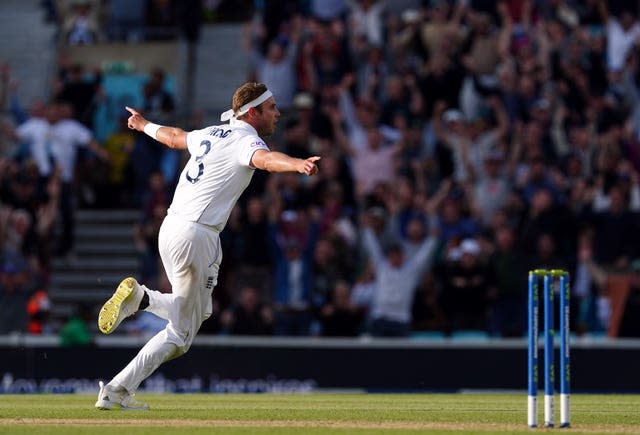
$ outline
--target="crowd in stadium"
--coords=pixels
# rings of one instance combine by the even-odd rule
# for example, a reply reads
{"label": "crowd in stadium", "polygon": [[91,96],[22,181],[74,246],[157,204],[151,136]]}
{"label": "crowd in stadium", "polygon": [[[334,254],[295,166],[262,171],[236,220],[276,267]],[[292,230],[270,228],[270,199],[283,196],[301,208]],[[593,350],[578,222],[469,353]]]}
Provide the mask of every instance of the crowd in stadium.
{"label": "crowd in stadium", "polygon": [[[246,79],[267,84],[283,113],[276,136],[267,139],[270,147],[294,156],[321,155],[320,173],[315,177],[257,172],[221,235],[225,254],[214,296],[216,312],[202,327],[203,332],[252,335],[407,336],[428,332],[481,331],[496,337],[522,336],[525,330],[527,270],[539,268],[567,269],[572,275],[572,329],[578,333],[607,331],[611,310],[605,275],[620,271],[640,275],[640,26],[638,2],[594,0],[401,0],[320,0],[316,1],[256,0],[254,17],[246,24],[243,44],[251,63]],[[26,111],[12,92],[10,67],[2,69],[3,100],[11,117],[0,134],[0,239],[3,259],[0,286],[0,334],[12,331],[50,332],[38,318],[48,309],[46,294],[53,256],[73,256],[74,205],[140,208],[142,217],[135,231],[141,266],[136,278],[155,288],[166,286],[157,252],[157,234],[179,172],[184,155],[163,155],[148,138],[120,128],[102,144],[93,140],[93,106],[101,94],[99,70],[89,82],[81,68],[60,62],[60,73],[47,102],[36,102]],[[145,87],[145,117],[160,123],[176,118],[174,98],[163,86],[163,71],[156,70]],[[55,152],[52,166],[43,132],[51,126],[68,132],[70,153]],[[65,43],[96,43],[114,33],[96,27],[94,39],[83,39],[66,27],[70,21],[58,18]],[[134,153],[150,156],[144,177],[130,170]],[[627,308],[639,310],[640,279],[635,279]],[[640,335],[637,325],[628,324],[620,335]],[[174,37],[163,26],[154,38]],[[152,1],[153,5],[170,8],[174,1]],[[202,128],[195,120],[183,128]],[[63,230],[53,234],[56,221]],[[75,147],[83,145],[79,159]]]}

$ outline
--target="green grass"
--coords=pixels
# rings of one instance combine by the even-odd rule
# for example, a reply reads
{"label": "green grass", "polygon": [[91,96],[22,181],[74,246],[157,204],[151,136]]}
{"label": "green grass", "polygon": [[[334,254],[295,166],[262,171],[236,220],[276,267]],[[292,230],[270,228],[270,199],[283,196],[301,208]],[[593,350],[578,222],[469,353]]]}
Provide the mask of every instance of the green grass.
{"label": "green grass", "polygon": [[95,396],[77,395],[0,395],[0,434],[172,434],[209,434],[216,433],[239,434],[307,434],[348,433],[371,434],[394,433],[431,433],[436,434],[465,433],[507,433],[566,432],[571,434],[622,433],[640,433],[640,395],[572,395],[572,429],[527,429],[526,424],[526,395],[507,394],[325,394],[293,395],[289,394],[231,395],[198,394],[194,395],[140,395],[137,399],[148,402],[153,408],[149,411],[98,411],[93,408]]}

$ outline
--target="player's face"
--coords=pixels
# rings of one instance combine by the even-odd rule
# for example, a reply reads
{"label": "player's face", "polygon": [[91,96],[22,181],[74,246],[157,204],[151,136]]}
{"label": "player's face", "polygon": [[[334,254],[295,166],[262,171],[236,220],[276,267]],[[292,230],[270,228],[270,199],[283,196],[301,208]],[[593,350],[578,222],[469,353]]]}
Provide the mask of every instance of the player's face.
{"label": "player's face", "polygon": [[255,110],[255,126],[256,130],[260,136],[269,136],[275,132],[276,124],[280,116],[280,112],[278,109],[274,98],[271,97],[259,106],[262,108],[261,112]]}

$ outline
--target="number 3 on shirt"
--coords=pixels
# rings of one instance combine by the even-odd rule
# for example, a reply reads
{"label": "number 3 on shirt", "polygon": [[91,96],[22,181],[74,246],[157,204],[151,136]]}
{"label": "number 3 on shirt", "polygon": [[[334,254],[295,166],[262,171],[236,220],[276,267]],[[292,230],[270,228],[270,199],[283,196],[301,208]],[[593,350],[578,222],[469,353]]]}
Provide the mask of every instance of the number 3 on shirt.
{"label": "number 3 on shirt", "polygon": [[[211,148],[211,142],[207,140],[203,140],[200,145],[201,154],[195,156],[195,162],[191,163],[185,174],[186,179],[191,183],[194,184],[199,180],[202,175],[204,171],[204,165],[203,161],[204,157],[208,154]],[[194,177],[191,175],[196,172],[197,170],[197,175]]]}

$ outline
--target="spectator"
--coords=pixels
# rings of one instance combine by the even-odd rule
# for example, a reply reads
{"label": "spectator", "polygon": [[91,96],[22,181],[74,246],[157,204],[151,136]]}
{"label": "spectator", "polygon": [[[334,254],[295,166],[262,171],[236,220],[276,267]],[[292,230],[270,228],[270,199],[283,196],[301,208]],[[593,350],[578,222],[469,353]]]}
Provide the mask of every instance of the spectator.
{"label": "spectator", "polygon": [[481,252],[479,243],[475,239],[467,238],[460,243],[459,248],[447,259],[438,275],[442,277],[442,305],[449,323],[447,328],[448,332],[460,330],[479,330],[486,331],[488,327],[487,319],[492,286],[492,279],[480,258]]}
{"label": "spectator", "polygon": [[295,117],[292,117],[285,126],[284,139],[284,149],[291,155],[296,157],[306,155],[309,151],[309,145],[311,133],[310,130],[310,124]]}
{"label": "spectator", "polygon": [[135,145],[135,136],[133,132],[127,128],[127,117],[123,115],[119,118],[118,129],[114,132],[109,134],[105,140],[104,147],[109,159],[108,171],[101,183],[96,186],[96,195],[101,207],[107,208],[121,206],[128,206],[132,203],[133,179],[133,174],[134,170],[133,166],[132,155]]}
{"label": "spectator", "polygon": [[[427,112],[435,114],[436,103],[442,101],[445,107],[453,109],[458,107],[460,98],[460,90],[464,80],[464,71],[460,65],[456,63],[448,56],[439,52],[432,54],[420,70],[420,74],[418,78],[418,83],[426,106]],[[460,119],[462,119],[462,112],[460,112]]]}
{"label": "spectator", "polygon": [[490,13],[468,9],[466,12],[466,16],[471,26],[471,30],[466,36],[460,51],[461,61],[469,73],[473,76],[479,78],[493,75],[502,57],[506,55],[505,36],[500,34],[500,28],[494,27],[493,18]]}
{"label": "spectator", "polygon": [[384,53],[382,47],[374,45],[366,45],[363,50],[364,60],[358,65],[357,96],[362,103],[372,105],[373,102],[378,102],[384,94],[384,85],[388,78],[390,72],[388,67],[384,61]]}
{"label": "spectator", "polygon": [[51,148],[55,164],[59,167],[62,183],[62,188],[60,198],[60,210],[62,221],[62,233],[59,245],[56,250],[56,255],[65,256],[71,252],[73,245],[74,217],[74,190],[73,179],[76,167],[78,148],[86,147],[95,155],[103,160],[108,160],[108,155],[93,136],[92,132],[80,123],[72,118],[72,106],[67,103],[57,104],[57,119],[51,129]]}
{"label": "spectator", "polygon": [[377,46],[381,46],[383,41],[383,17],[385,2],[378,0],[357,0],[349,3],[350,9],[349,15],[350,27],[353,39],[361,37],[369,44]]}
{"label": "spectator", "polygon": [[256,4],[256,9],[261,28],[260,32],[263,36],[262,44],[259,51],[264,52],[270,42],[275,40],[284,35],[286,35],[297,15],[300,11],[300,5],[298,1],[294,0],[267,0]]}
{"label": "spectator", "polygon": [[352,161],[351,165],[357,196],[363,197],[371,193],[378,183],[388,184],[392,181],[394,174],[394,157],[401,152],[403,143],[399,141],[392,146],[385,146],[383,143],[384,138],[379,128],[375,126],[370,127],[366,129],[366,147],[362,148],[357,147],[352,144],[344,133],[340,124],[340,114],[336,110],[332,115],[334,133],[338,139],[339,144],[343,147],[345,153],[351,157]]}
{"label": "spectator", "polygon": [[[433,127],[434,131],[439,142],[443,144],[453,164],[453,174],[456,181],[461,182],[468,181],[470,164],[469,159],[469,151],[471,143],[467,126],[466,120],[462,112],[456,109],[449,109],[442,113],[444,102],[438,102],[434,110]],[[441,112],[443,117],[438,116]]]}
{"label": "spectator", "polygon": [[365,218],[365,228],[363,234],[363,243],[370,258],[375,271],[375,292],[373,300],[371,315],[371,333],[376,336],[402,337],[409,335],[411,324],[411,305],[418,282],[423,273],[431,267],[437,242],[437,238],[433,235],[426,237],[418,251],[411,257],[406,259],[400,244],[394,243],[385,247],[384,252]]}
{"label": "spectator", "polygon": [[422,105],[421,95],[417,87],[413,76],[408,76],[413,80],[409,80],[405,85],[403,78],[398,75],[392,75],[386,78],[384,85],[384,97],[381,112],[380,120],[382,124],[398,128],[397,123],[398,116],[406,120],[412,113],[411,109],[415,110]]}
{"label": "spectator", "polygon": [[59,333],[60,343],[62,347],[88,346],[93,343],[93,336],[88,325],[93,322],[94,316],[92,312],[92,308],[85,303],[78,304],[74,313],[62,327]]}
{"label": "spectator", "polygon": [[47,178],[53,173],[52,154],[50,144],[50,132],[52,123],[56,121],[56,109],[52,104],[46,105],[37,99],[32,105],[26,119],[14,129],[6,127],[5,132],[15,141],[21,142],[27,149],[25,157],[35,162],[38,168],[39,174],[41,179],[39,184],[43,185]]}
{"label": "spectator", "polygon": [[358,99],[355,105],[353,98],[350,93],[350,89],[355,80],[354,74],[346,74],[337,87],[337,107],[333,104],[327,104],[326,109],[333,128],[333,135],[342,131],[336,129],[338,119],[344,124],[344,132],[346,136],[346,140],[340,137],[335,137],[342,145],[349,144],[350,148],[362,150],[368,146],[368,130],[378,127],[386,142],[398,141],[398,135],[388,129],[384,129],[378,125],[379,111],[379,107],[375,100]]}
{"label": "spectator", "polygon": [[541,232],[535,241],[535,252],[533,256],[533,263],[543,268],[550,269],[559,269],[566,270],[568,266],[566,259],[560,254],[557,242],[551,234],[546,232]]}
{"label": "spectator", "polygon": [[424,50],[428,55],[433,56],[440,54],[450,55],[457,52],[464,36],[460,23],[462,17],[460,8],[457,8],[452,14],[450,3],[446,0],[434,0],[429,3],[426,12],[428,19],[423,21],[420,31],[420,40]]}
{"label": "spectator", "polygon": [[412,306],[412,321],[411,330],[414,332],[433,331],[440,332],[445,330],[447,326],[447,319],[443,308],[441,304],[441,296],[433,273],[428,273],[423,278],[416,291]]}
{"label": "spectator", "polygon": [[0,271],[0,334],[17,333],[26,333],[28,325],[27,303],[32,293],[29,284],[28,272],[25,265],[18,261],[5,259],[2,264],[2,268]]}
{"label": "spectator", "polygon": [[609,191],[610,206],[607,211],[585,215],[585,219],[593,225],[596,234],[595,245],[595,260],[600,264],[620,268],[628,265],[637,249],[637,243],[635,238],[638,233],[638,214],[629,211],[622,190],[617,186],[612,186]]}
{"label": "spectator", "polygon": [[444,194],[443,199],[437,202],[436,205],[440,212],[438,216],[439,220],[440,233],[444,243],[448,246],[458,243],[463,239],[468,238],[472,238],[478,235],[480,231],[480,226],[478,221],[473,217],[468,215],[466,197],[460,188],[456,187],[450,182],[445,181],[442,186]]}
{"label": "spectator", "polygon": [[[640,185],[638,179],[638,173],[633,167],[630,161],[626,160],[618,160],[617,164],[613,163],[613,169],[601,175],[596,183],[592,206],[594,212],[603,212],[610,209],[612,198],[611,189],[617,190],[619,189],[624,202],[623,207],[628,211],[637,213],[640,209]],[[617,198],[617,192],[613,192],[613,196]]]}
{"label": "spectator", "polygon": [[503,337],[521,337],[525,330],[525,317],[524,312],[526,291],[524,278],[529,268],[537,268],[539,265],[530,261],[517,246],[517,236],[515,230],[509,226],[503,226],[496,229],[494,234],[495,250],[488,261],[489,274],[495,278],[493,294],[489,295],[492,306],[490,313],[490,331],[492,335]]}
{"label": "spectator", "polygon": [[165,72],[159,68],[155,68],[151,72],[147,81],[143,87],[142,91],[144,100],[143,107],[146,115],[151,117],[160,119],[163,122],[168,123],[173,121],[175,106],[174,97],[168,90],[166,81]]}
{"label": "spectator", "polygon": [[343,157],[335,151],[323,156],[323,172],[314,182],[310,184],[312,194],[311,196],[316,199],[315,204],[322,207],[325,211],[322,220],[322,230],[326,230],[328,225],[327,220],[332,220],[348,214],[354,210],[356,203],[354,196],[353,179],[348,165]]}
{"label": "spectator", "polygon": [[600,2],[601,13],[606,23],[607,55],[607,65],[610,71],[618,71],[623,68],[627,55],[640,35],[640,23],[637,22],[637,5],[635,11],[632,6],[625,7],[621,12],[619,17],[610,14],[607,6],[607,2]]}
{"label": "spectator", "polygon": [[469,123],[465,123],[465,118],[461,111],[454,109],[445,111],[441,120],[446,123],[443,127],[437,118],[434,128],[440,140],[449,147],[453,156],[455,166],[454,170],[456,182],[468,182],[473,177],[483,175],[483,163],[491,151],[499,151],[498,145],[507,132],[508,128],[508,122],[507,115],[502,105],[497,97],[493,96],[487,99],[488,104],[498,121],[497,126],[489,128],[485,119],[477,115]]}
{"label": "spectator", "polygon": [[386,207],[390,214],[388,226],[393,238],[401,242],[404,253],[407,257],[412,257],[414,253],[418,251],[427,233],[427,217],[423,211],[427,205],[423,196],[416,194],[411,183],[405,178],[399,179],[395,189],[391,190],[385,200]]}
{"label": "spectator", "polygon": [[3,259],[13,259],[19,262],[25,262],[34,268],[33,273],[39,272],[38,241],[36,228],[33,215],[24,209],[9,209],[1,241],[2,243],[0,254]]}
{"label": "spectator", "polygon": [[604,326],[598,316],[598,300],[604,301],[605,294],[595,280],[590,266],[593,262],[594,240],[594,231],[588,228],[581,231],[578,237],[577,249],[575,267],[572,274],[573,279],[571,287],[571,310],[578,315],[572,317],[572,328],[579,334],[604,330]]}
{"label": "spectator", "polygon": [[48,284],[51,271],[51,259],[54,253],[55,236],[54,232],[56,219],[58,214],[61,189],[61,183],[59,179],[55,178],[51,178],[48,182],[46,188],[46,198],[38,207],[36,216],[37,222],[35,229],[37,236],[37,250],[39,262],[39,271],[42,275],[43,282]]}
{"label": "spectator", "polygon": [[65,56],[61,56],[60,62],[60,69],[57,80],[54,84],[53,94],[56,101],[64,104],[69,103],[72,109],[70,113],[66,113],[65,116],[69,116],[81,123],[89,129],[93,129],[94,115],[103,91],[101,86],[102,78],[102,74],[99,69],[95,69],[92,73],[88,74],[83,65],[75,63],[69,65]]}
{"label": "spectator", "polygon": [[485,158],[484,163],[484,175],[478,179],[474,186],[472,198],[472,207],[484,226],[488,226],[496,212],[505,206],[512,188],[510,181],[505,174],[500,173],[504,160],[502,151],[497,150],[489,153]]}
{"label": "spectator", "polygon": [[47,293],[44,289],[40,289],[33,293],[27,302],[26,308],[29,319],[27,330],[28,334],[49,334],[53,332],[50,322],[51,306],[52,306],[51,301]]}
{"label": "spectator", "polygon": [[533,198],[540,190],[544,190],[551,195],[552,204],[562,203],[562,198],[559,198],[560,192],[557,186],[551,176],[549,168],[542,155],[538,154],[533,156],[530,161],[524,182],[521,186],[524,199],[528,204],[532,204]]}
{"label": "spectator", "polygon": [[320,310],[320,321],[322,328],[322,335],[331,337],[338,336],[355,336],[359,334],[363,317],[363,311],[359,310],[357,306],[352,303],[350,297],[350,288],[347,282],[343,281],[337,281],[331,291],[330,296],[327,301]]}
{"label": "spectator", "polygon": [[247,199],[243,205],[243,213],[233,213],[229,221],[227,236],[231,238],[232,247],[229,251],[233,261],[237,263],[235,278],[236,284],[249,283],[258,289],[260,302],[265,303],[271,300],[272,294],[272,274],[271,270],[272,262],[268,237],[267,238],[269,224],[264,202],[262,198],[254,196]]}
{"label": "spectator", "polygon": [[344,37],[345,25],[341,20],[337,19],[332,21],[313,21],[313,26],[309,26],[309,33],[302,46],[298,65],[301,70],[298,76],[298,88],[308,91],[313,91],[320,94],[329,87],[339,84],[343,76],[350,68],[351,62]]}
{"label": "spectator", "polygon": [[619,269],[612,269],[608,270],[604,268],[594,260],[593,252],[588,248],[580,251],[580,260],[586,265],[590,278],[596,283],[598,290],[597,318],[610,337],[627,336],[637,337],[639,333],[637,318],[633,318],[638,314],[638,290],[640,286],[640,263],[639,259],[634,259],[627,268]]}
{"label": "spectator", "polygon": [[[167,88],[167,81],[164,70],[156,68],[151,71],[148,81],[144,85],[142,90],[143,96],[143,108],[145,115],[153,119],[158,119],[164,124],[168,125],[174,123],[175,111],[175,103],[173,95]],[[151,171],[156,170],[160,170],[169,185],[173,185],[178,175],[178,166],[180,158],[180,151],[166,148],[158,149],[150,138],[141,136],[139,146],[143,147],[143,150],[138,150],[145,156],[150,155],[150,160],[146,165]],[[138,170],[142,171],[142,177],[149,174],[141,164]]]}
{"label": "spectator", "polygon": [[575,240],[576,228],[571,225],[571,215],[563,202],[554,203],[553,194],[549,189],[542,188],[534,192],[532,196],[527,216],[522,219],[519,231],[520,242],[524,251],[531,254],[535,252],[538,243],[542,234],[547,234],[553,241],[557,251],[556,254],[561,256],[570,253],[574,245],[573,241]]}
{"label": "spectator", "polygon": [[271,307],[265,304],[260,301],[260,293],[255,287],[245,286],[240,290],[238,300],[229,308],[221,314],[221,321],[223,329],[226,333],[233,335],[251,335],[255,336],[264,335],[271,335],[273,330],[273,314]]}
{"label": "spectator", "polygon": [[593,130],[593,125],[584,122],[574,121],[569,121],[567,117],[569,113],[566,107],[560,106],[556,111],[553,122],[553,130],[552,134],[557,154],[569,159],[574,156],[580,166],[580,171],[577,175],[583,177],[590,177],[593,173],[595,162],[597,144],[596,140],[597,136]]}
{"label": "spectator", "polygon": [[[302,211],[285,210],[278,216],[278,207],[273,207],[270,211],[270,220],[268,234],[271,253],[274,262],[273,295],[275,317],[274,334],[279,335],[310,335],[313,321],[311,312],[317,304],[313,299],[312,288],[312,270],[313,254],[317,239],[318,227],[315,221],[308,222],[306,214]],[[299,228],[309,228],[303,233],[296,232]]]}
{"label": "spectator", "polygon": [[58,210],[60,187],[59,181],[53,176],[47,183],[45,192],[39,191],[37,169],[34,165],[21,165],[0,159],[0,200],[5,204],[0,206],[0,259],[15,259],[26,261],[33,270],[32,274],[35,279],[47,283],[50,270],[50,260],[53,250],[53,229]]}
{"label": "spectator", "polygon": [[329,299],[332,289],[341,281],[351,280],[353,272],[353,261],[355,250],[349,248],[349,247],[340,236],[329,235],[331,236],[320,237],[316,243],[313,255],[313,291],[315,298],[325,301]]}
{"label": "spectator", "polygon": [[267,41],[267,50],[264,56],[255,47],[253,52],[254,62],[254,69],[255,79],[259,82],[266,84],[278,100],[279,107],[285,114],[292,106],[297,84],[296,82],[295,65],[301,29],[301,23],[299,19],[295,19],[292,23],[291,33],[287,37],[282,37]]}
{"label": "spectator", "polygon": [[93,2],[89,0],[73,0],[71,3],[71,9],[66,17],[62,26],[62,33],[65,43],[72,45],[91,45],[96,43],[102,39],[102,33],[99,25],[92,14],[91,10],[93,6]]}

